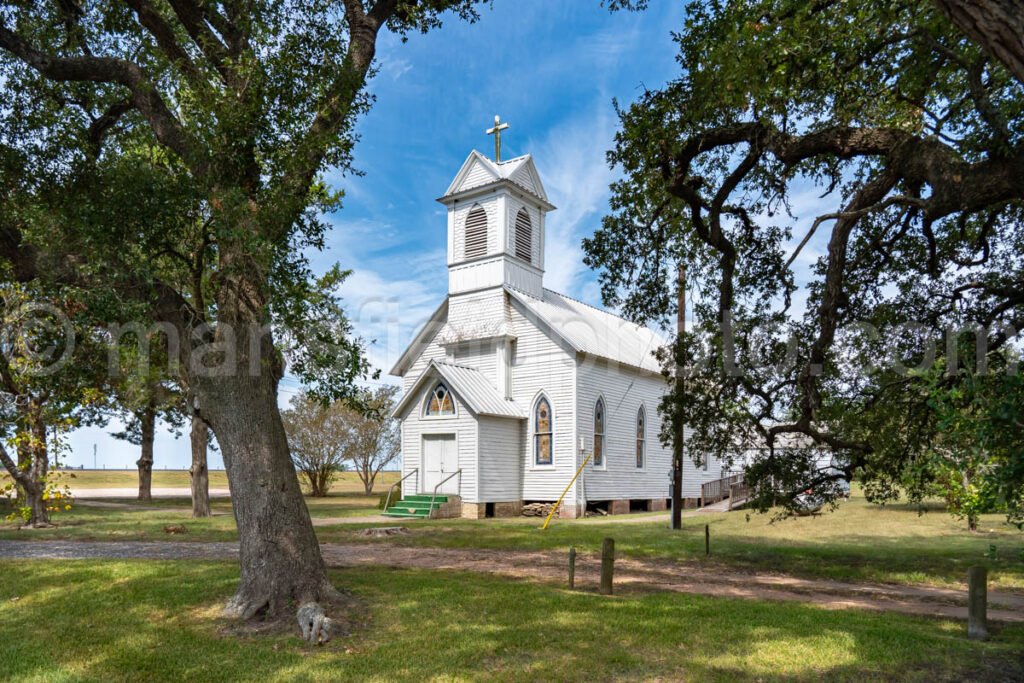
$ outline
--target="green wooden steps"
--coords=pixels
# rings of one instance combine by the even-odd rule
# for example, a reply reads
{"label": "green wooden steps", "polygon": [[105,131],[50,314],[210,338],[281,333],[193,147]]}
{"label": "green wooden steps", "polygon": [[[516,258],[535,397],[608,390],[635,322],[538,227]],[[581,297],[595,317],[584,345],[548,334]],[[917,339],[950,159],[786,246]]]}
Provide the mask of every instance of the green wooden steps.
{"label": "green wooden steps", "polygon": [[429,518],[432,512],[448,501],[448,496],[438,495],[432,505],[431,501],[434,496],[421,494],[406,496],[386,509],[382,514],[386,516],[406,518]]}

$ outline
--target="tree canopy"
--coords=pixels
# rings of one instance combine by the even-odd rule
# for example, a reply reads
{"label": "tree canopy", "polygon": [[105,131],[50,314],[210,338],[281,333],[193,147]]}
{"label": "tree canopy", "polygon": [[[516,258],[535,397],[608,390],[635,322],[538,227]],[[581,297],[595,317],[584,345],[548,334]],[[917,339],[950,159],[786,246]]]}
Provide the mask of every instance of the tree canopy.
{"label": "tree canopy", "polygon": [[[612,211],[585,247],[587,263],[599,269],[604,298],[638,320],[664,319],[673,311],[675,270],[684,263],[693,304],[693,330],[665,358],[668,375],[684,367],[687,381],[663,405],[667,415],[695,427],[690,452],[733,456],[758,452],[750,474],[759,506],[792,499],[811,486],[827,499],[838,493],[836,479],[858,473],[880,498],[906,487],[906,464],[935,445],[942,431],[935,396],[958,389],[986,365],[1014,369],[1014,335],[1024,322],[1022,202],[1024,190],[1024,87],[1002,63],[950,21],[937,4],[897,0],[877,3],[765,1],[691,3],[685,28],[676,35],[681,76],[620,111],[622,129],[608,158],[625,176],[613,186]],[[821,452],[834,453],[842,472],[821,464]],[[1023,449],[1019,438],[1006,446],[1019,463]],[[938,381],[925,370],[940,361],[945,369]],[[823,201],[832,206],[808,216],[808,205]],[[981,353],[969,342],[977,331]]]}
{"label": "tree canopy", "polygon": [[[386,29],[402,34],[438,28],[443,12],[473,20],[474,0],[343,0],[339,2],[220,2],[127,0],[123,3],[21,3],[0,7],[0,147],[10,148],[19,165],[19,193],[32,199],[33,215],[3,216],[0,246],[17,279],[59,278],[95,295],[91,308],[99,321],[155,323],[177,351],[177,371],[221,445],[240,534],[241,581],[228,613],[246,619],[262,613],[278,619],[295,604],[334,599],[289,453],[276,399],[277,383],[288,360],[297,375],[331,397],[346,396],[367,369],[359,341],[352,338],[334,289],[345,271],[313,274],[305,250],[323,247],[326,226],[320,215],[339,206],[340,194],[327,189],[319,177],[328,167],[351,173],[355,120],[372,105],[364,86],[373,73],[378,34]],[[308,633],[313,641],[326,636],[328,621],[320,620]]]}

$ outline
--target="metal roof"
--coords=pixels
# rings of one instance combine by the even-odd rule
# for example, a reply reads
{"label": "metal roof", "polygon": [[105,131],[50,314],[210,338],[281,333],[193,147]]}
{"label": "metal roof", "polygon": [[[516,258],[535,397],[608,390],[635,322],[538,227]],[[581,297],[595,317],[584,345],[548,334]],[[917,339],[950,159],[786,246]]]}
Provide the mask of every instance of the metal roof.
{"label": "metal roof", "polygon": [[[443,195],[437,200],[442,202],[495,185],[508,183],[538,199],[549,210],[556,208],[549,201],[531,155],[527,154],[501,162],[496,162],[473,149]],[[478,165],[485,169],[486,174],[477,178],[475,182],[466,183],[472,168]],[[524,173],[528,177],[529,185],[522,181]]]}
{"label": "metal roof", "polygon": [[422,385],[436,376],[440,377],[446,384],[469,408],[474,414],[526,419],[526,412],[513,400],[504,398],[478,369],[470,367],[432,360],[424,371],[391,413],[396,416],[404,412],[417,396]]}
{"label": "metal roof", "polygon": [[661,368],[653,353],[659,347],[667,343],[660,335],[645,327],[634,324],[609,312],[603,311],[566,296],[547,289],[543,289],[543,299],[538,299],[510,287],[509,293],[529,310],[548,325],[552,331],[562,337],[577,351],[660,374]]}

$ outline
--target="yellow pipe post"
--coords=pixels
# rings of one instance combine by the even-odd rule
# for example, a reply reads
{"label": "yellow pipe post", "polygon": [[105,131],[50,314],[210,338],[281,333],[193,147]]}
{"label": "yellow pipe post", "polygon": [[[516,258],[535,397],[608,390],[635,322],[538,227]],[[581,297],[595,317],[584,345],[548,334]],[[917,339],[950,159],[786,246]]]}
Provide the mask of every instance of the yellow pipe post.
{"label": "yellow pipe post", "polygon": [[553,516],[558,509],[564,498],[590,459],[592,455],[592,453],[585,458],[585,459],[566,488],[560,496],[552,510],[547,517],[542,527],[542,530],[546,530]]}

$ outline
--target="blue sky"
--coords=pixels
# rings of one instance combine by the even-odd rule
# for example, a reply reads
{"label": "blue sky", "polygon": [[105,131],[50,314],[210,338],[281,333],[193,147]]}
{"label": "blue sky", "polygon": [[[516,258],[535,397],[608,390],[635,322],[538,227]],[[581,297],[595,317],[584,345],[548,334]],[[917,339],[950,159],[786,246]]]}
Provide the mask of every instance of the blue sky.
{"label": "blue sky", "polygon": [[[656,0],[645,13],[608,13],[597,0],[497,0],[473,26],[450,20],[441,30],[427,35],[411,35],[405,44],[394,35],[384,35],[378,52],[380,70],[370,85],[377,104],[357,125],[361,139],[354,155],[362,176],[327,175],[331,185],[346,192],[343,208],[328,218],[334,226],[325,251],[312,257],[319,270],[337,262],[355,272],[342,290],[358,335],[372,341],[370,360],[386,373],[420,325],[441,302],[446,292],[446,221],[443,207],[436,202],[472,148],[493,156],[493,140],[484,134],[497,113],[512,126],[503,136],[503,158],[531,152],[556,210],[548,217],[545,286],[599,305],[596,276],[582,265],[581,239],[594,231],[606,209],[613,173],[604,161],[617,127],[612,101],[632,102],[644,87],[657,88],[679,73],[670,32],[683,26],[683,2]],[[108,436],[119,424],[104,429],[90,428],[73,432],[67,465],[92,467],[95,444],[98,465],[111,468],[135,467],[137,448]],[[188,442],[162,429],[154,449],[157,469],[189,466]],[[285,404],[300,386],[288,376],[282,384],[281,403]],[[211,453],[210,467],[222,467],[219,454]]]}

